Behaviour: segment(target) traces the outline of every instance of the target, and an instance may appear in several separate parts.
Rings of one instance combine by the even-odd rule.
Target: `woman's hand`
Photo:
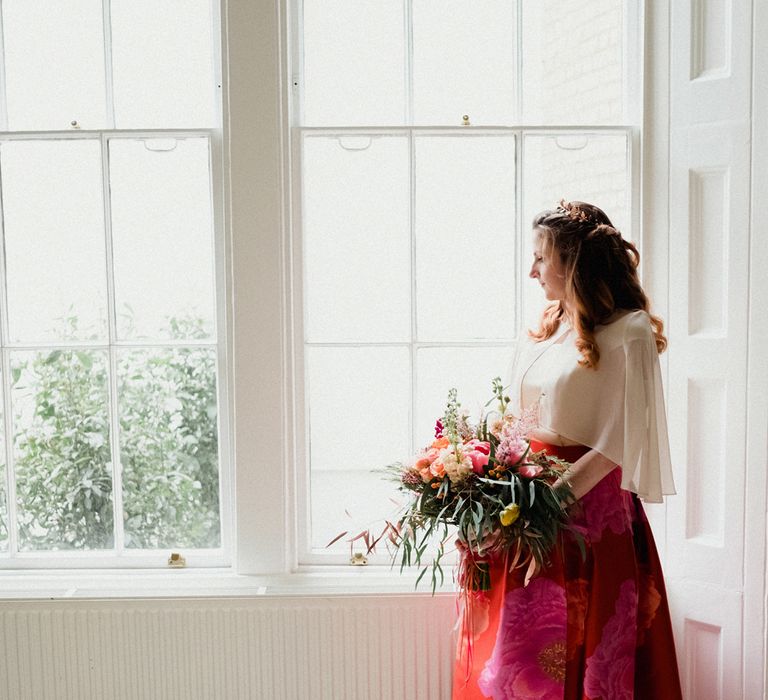
[[[579,500],[618,465],[596,450],[592,449],[574,462],[570,468],[553,483],[553,488],[557,491],[559,487],[565,485],[569,486],[575,500]]]

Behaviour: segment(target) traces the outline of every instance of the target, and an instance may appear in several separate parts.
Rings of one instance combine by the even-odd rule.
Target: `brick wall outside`
[[[523,0],[524,109],[526,122],[549,124],[620,124],[623,120],[623,4],[621,0],[591,0],[588,4],[577,0]],[[627,149],[624,139],[615,135],[592,135],[584,149],[561,149],[554,138],[541,136],[528,137],[525,147],[526,216],[553,205],[561,197],[591,201],[605,209],[618,227],[628,229],[627,193]]]

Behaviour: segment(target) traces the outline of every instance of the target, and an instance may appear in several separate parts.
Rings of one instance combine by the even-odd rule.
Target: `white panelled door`
[[[747,466],[747,382],[750,290],[749,277],[751,64],[751,1],[688,0],[670,3],[670,125],[669,364],[668,395],[670,434],[678,495],[670,498],[668,507],[666,571],[685,697],[691,700],[733,700],[763,695],[745,676],[745,648],[761,626],[745,618],[745,589],[764,591],[765,576],[747,587],[745,557],[763,555],[745,551],[745,522],[758,522],[765,530],[765,512],[748,514],[745,497]],[[746,667],[746,672],[763,675],[764,669]]]

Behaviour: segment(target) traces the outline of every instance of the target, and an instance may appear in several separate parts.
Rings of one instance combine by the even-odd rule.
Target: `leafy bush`
[[[118,349],[117,354],[118,407],[122,469],[125,545],[130,548],[191,547],[217,547],[220,543],[216,383],[216,356],[213,348]],[[22,549],[83,549],[114,547],[112,468],[110,442],[107,354],[99,350],[67,350],[13,354],[14,441],[19,540]],[[200,319],[171,320],[170,327],[174,338],[204,337]],[[77,319],[69,319],[74,329]]]
[[[219,512],[215,374],[215,353],[209,349],[171,349],[127,351],[119,357],[118,377],[126,546],[144,548],[176,546],[195,547],[219,547]]]
[[[112,476],[110,459],[106,354],[98,351],[55,350],[51,352],[21,353],[13,355],[12,376],[16,431],[14,437],[18,532],[20,549],[63,549],[108,548],[113,546]]]

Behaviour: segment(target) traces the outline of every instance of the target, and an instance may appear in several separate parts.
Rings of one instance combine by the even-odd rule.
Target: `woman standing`
[[[582,544],[570,533],[563,536],[546,567],[525,586],[523,571],[511,568],[502,556],[490,561],[491,589],[474,600],[471,615],[460,635],[454,678],[453,700],[473,700],[477,698],[556,700],[674,700],[682,698],[663,576],[651,531],[640,501],[661,502],[664,494],[674,494],[658,354],[667,348],[661,319],[649,313],[649,302],[638,279],[639,254],[632,243],[623,239],[602,210],[585,202],[561,202],[559,207],[534,217],[534,257],[529,276],[539,282],[550,305],[544,310],[539,328],[519,343],[510,390],[510,409],[516,415],[535,406],[539,425],[528,434],[533,451],[543,450],[574,464],[565,477],[576,500],[568,506],[571,525],[581,536]]]

